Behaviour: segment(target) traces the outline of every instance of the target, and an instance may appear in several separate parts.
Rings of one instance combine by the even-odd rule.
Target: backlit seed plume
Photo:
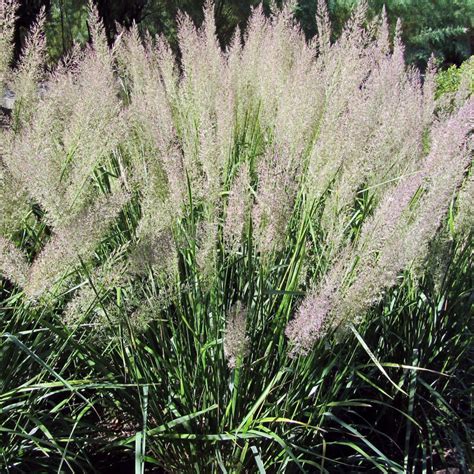
[[[254,238],[258,249],[265,254],[280,248],[284,241],[286,228],[290,219],[293,207],[296,190],[296,179],[291,170],[286,167],[286,156],[276,153],[269,152],[261,161],[258,171],[258,184],[255,202],[252,213],[253,231]]]
[[[348,248],[339,258],[320,283],[310,290],[298,308],[295,315],[294,319],[289,322],[286,328],[285,333],[291,344],[291,354],[295,355],[300,354],[304,354],[310,351],[316,341],[322,337],[327,329],[331,326],[331,322],[330,317],[341,285],[345,276],[347,260],[350,253]]]
[[[8,74],[13,51],[13,47],[12,43],[14,32],[15,13],[18,6],[18,2],[14,0],[0,0],[0,90],[3,90],[4,84]]]
[[[130,102],[126,115],[130,136],[127,146],[132,159],[133,170],[132,175],[134,184],[142,191],[147,208],[154,208],[160,211],[151,213],[156,217],[161,213],[160,220],[169,220],[171,215],[177,218],[183,206],[183,196],[186,186],[184,175],[182,153],[177,145],[178,139],[173,117],[172,100],[167,94],[167,87],[174,88],[170,83],[177,80],[172,77],[160,81],[164,67],[173,68],[173,63],[166,65],[171,59],[163,57],[165,45],[161,45],[157,54],[152,44],[148,43],[143,47],[136,28],[128,33],[123,33],[116,53],[126,79]]]
[[[171,230],[165,229],[160,231],[156,230],[140,234],[140,240],[130,255],[128,272],[132,274],[146,274],[151,268],[158,277],[163,277],[172,282],[177,272],[177,251]]]
[[[115,80],[109,55],[103,59],[93,48],[74,58],[76,63],[69,68],[60,68],[50,76],[49,86],[34,112],[30,123],[19,132],[8,137],[5,153],[5,162],[10,172],[34,201],[46,211],[46,217],[51,226],[58,226],[77,215],[86,205],[90,204],[93,194],[93,174],[97,167],[105,162],[117,143],[122,124]]]
[[[432,114],[431,100],[424,101],[419,79],[417,75],[407,72],[400,53],[390,53],[386,25],[383,19],[375,42],[370,42],[358,26],[355,14],[352,31],[335,42],[322,62],[324,86],[332,95],[326,97],[320,121],[318,135],[310,154],[307,178],[308,195],[317,202],[329,190],[321,222],[327,233],[327,240],[333,243],[336,250],[344,245],[345,231],[351,223],[354,202],[360,189],[371,189],[373,202],[377,202],[391,185],[383,185],[415,169],[421,154],[424,133],[423,118],[429,121]],[[392,157],[387,167],[386,156]],[[366,46],[361,48],[358,42]]]
[[[457,212],[455,220],[455,229],[458,234],[468,236],[474,232],[474,174],[472,169],[469,177],[468,177],[461,190],[458,196],[457,205]]]
[[[328,289],[321,291],[321,294],[312,294],[305,298],[298,309],[293,320],[287,326],[285,333],[292,343],[292,353],[296,353],[305,354],[310,350],[315,341],[321,338],[324,333],[324,328],[328,315],[332,308],[333,302],[332,300],[334,289]]]
[[[392,195],[390,207],[385,211],[383,207],[376,211],[374,219],[379,219],[380,226],[376,232],[370,232],[370,242],[366,248],[369,258],[358,275],[355,283],[348,290],[341,302],[347,317],[358,318],[366,307],[378,301],[387,289],[394,285],[398,274],[416,260],[421,262],[427,253],[430,243],[435,236],[449,208],[450,203],[463,180],[466,169],[472,160],[473,144],[470,135],[474,129],[474,100],[468,103],[453,117],[437,125],[433,133],[431,152],[426,158],[419,172],[418,179],[414,177],[401,184]],[[414,202],[411,209],[409,205],[419,187],[425,190],[418,202]],[[378,248],[374,246],[373,241],[379,242]]]
[[[232,306],[226,319],[226,325],[224,339],[224,352],[229,368],[234,369],[240,360],[246,355],[248,348],[249,340],[246,334],[247,316],[247,311],[240,301]]]
[[[0,276],[3,276],[20,287],[24,287],[26,282],[29,267],[25,256],[21,250],[16,247],[13,243],[0,235]]]
[[[215,276],[214,273],[215,263],[217,248],[218,226],[215,222],[209,220],[205,220],[198,223],[196,234],[196,253],[195,258],[197,267],[204,283],[208,282],[209,279]]]
[[[214,9],[212,3],[206,2],[203,25],[197,31],[189,17],[184,16],[180,19],[178,32],[182,57],[183,79],[180,83],[178,95],[184,166],[191,183],[194,198],[205,202],[216,201],[222,181],[222,172],[230,151],[232,112],[231,95],[227,87],[227,71],[224,65],[223,55],[217,41],[214,18]]]
[[[327,5],[326,0],[318,0],[317,7],[317,15],[316,15],[318,35],[318,45],[320,50],[323,54],[327,53],[330,46],[331,30],[331,26],[330,22],[328,9]]]
[[[72,221],[62,227],[57,228],[55,233],[34,261],[29,273],[25,291],[31,299],[36,299],[71,268],[79,263],[79,259],[86,260],[90,258],[105,233],[128,199],[128,195],[121,193],[98,198],[93,205],[86,209]]]
[[[42,7],[37,19],[28,36],[22,54],[18,68],[15,72],[14,79],[12,85],[15,95],[15,100],[13,112],[14,124],[16,129],[26,124],[32,116],[37,104],[39,95],[39,85],[42,78],[43,71],[46,54],[46,41],[44,35],[44,27],[46,18],[44,6]]]
[[[474,76],[473,72],[474,66],[474,58],[472,57],[468,60],[469,66],[464,69],[461,74],[459,87],[455,95],[454,99],[455,107],[457,108],[462,107],[465,101],[466,101],[474,96]]]
[[[10,237],[21,228],[24,219],[28,214],[30,210],[27,194],[23,191],[21,186],[13,177],[5,167],[0,163],[0,235],[6,237]],[[1,139],[1,131],[0,136]]]
[[[249,216],[250,204],[250,182],[249,167],[247,163],[243,163],[240,167],[230,189],[226,210],[226,219],[224,225],[224,240],[227,247],[233,252],[237,251],[247,221]]]
[[[390,41],[389,37],[390,35],[388,22],[386,8],[384,4],[380,17],[380,23],[377,36],[377,46],[381,53],[385,55],[389,54],[390,45]]]
[[[88,28],[89,26],[92,41],[95,50],[102,61],[108,61],[110,58],[111,51],[108,46],[107,39],[104,27],[99,15],[98,10],[93,0],[89,0],[88,4],[89,12],[89,17]]]
[[[435,109],[436,79],[436,68],[435,59],[434,55],[431,55],[426,70],[425,77],[423,85],[424,117],[424,123],[425,127],[429,127],[432,123],[433,119],[433,114]]]

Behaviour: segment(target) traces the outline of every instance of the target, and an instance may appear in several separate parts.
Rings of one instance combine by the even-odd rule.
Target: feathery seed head
[[[12,60],[13,47],[12,40],[13,42],[15,15],[16,10],[18,7],[18,2],[15,0],[0,0],[0,90],[3,95],[3,88],[9,73],[11,58]]]
[[[32,300],[36,299],[72,267],[78,263],[78,259],[86,260],[90,258],[109,227],[129,198],[125,193],[118,192],[116,194],[99,198],[90,206],[84,210],[77,216],[62,227],[58,227],[49,241],[34,261],[29,272],[27,285],[25,291]]]
[[[253,233],[258,250],[265,254],[277,249],[283,244],[287,225],[292,213],[297,181],[291,169],[287,166],[286,156],[269,151],[262,159],[258,168],[258,184],[255,204],[252,211]]]
[[[242,238],[244,229],[249,216],[251,194],[250,196],[250,173],[248,163],[244,163],[240,167],[230,189],[226,210],[226,219],[224,225],[224,240],[229,250],[235,253],[237,250]]]
[[[245,356],[248,349],[249,339],[246,334],[247,316],[247,310],[239,300],[238,302],[234,304],[230,310],[226,320],[226,326],[224,338],[224,353],[228,363],[229,368],[234,369]]]
[[[20,287],[24,287],[26,283],[28,271],[28,264],[25,256],[22,251],[15,246],[11,241],[5,238],[0,235],[0,275],[5,277],[13,283]]]

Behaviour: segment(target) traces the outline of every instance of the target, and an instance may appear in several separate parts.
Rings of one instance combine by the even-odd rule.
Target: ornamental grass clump
[[[454,449],[457,465],[469,466],[471,421],[463,421],[462,405],[468,399],[469,323],[472,259],[472,177],[474,98],[467,96],[448,111],[435,100],[436,72],[432,60],[425,75],[405,65],[400,22],[392,39],[385,13],[367,21],[367,3],[360,1],[338,40],[333,40],[326,2],[318,0],[318,36],[308,42],[293,17],[291,4],[266,16],[261,7],[254,9],[244,32],[236,31],[230,46],[222,50],[217,40],[213,4],[206,3],[203,23],[198,27],[184,14],[179,17],[179,60],[163,37],[141,39],[137,27],[120,33],[110,48],[93,4],[89,21],[92,42],[82,50],[76,46],[52,71],[44,68],[43,15],[31,32],[18,66],[10,68],[15,0],[0,0],[0,86],[16,93],[12,113],[2,112],[0,135],[0,310],[1,314],[0,387],[0,459],[8,469],[86,471],[110,458],[134,457],[138,470],[151,463],[173,472],[314,472],[361,472],[375,467],[384,472],[416,472],[450,464],[444,453]],[[448,261],[435,285],[436,261]]]

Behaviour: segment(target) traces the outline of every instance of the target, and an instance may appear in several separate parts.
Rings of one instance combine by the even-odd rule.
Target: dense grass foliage
[[[212,5],[208,4],[199,30],[186,15],[179,18],[180,62],[163,37],[140,39],[136,28],[123,32],[110,48],[95,9],[91,9],[90,26],[93,43],[85,49],[76,48],[55,70],[45,73],[44,17],[32,30],[18,68],[9,69],[15,2],[0,2],[0,80],[16,93],[12,114],[2,117],[0,168],[0,461],[5,472],[103,472],[124,462],[129,473],[161,468],[169,472],[427,472],[454,465],[468,472],[474,461],[472,450],[472,226],[474,101],[470,81],[461,79],[447,100],[436,100],[437,77],[432,60],[422,82],[419,72],[405,66],[400,24],[392,41],[385,14],[367,23],[367,4],[360,3],[337,41],[333,42],[326,3],[319,1],[318,38],[308,44],[287,7],[267,18],[259,8],[253,12],[242,42],[240,31],[224,52],[217,41]]]

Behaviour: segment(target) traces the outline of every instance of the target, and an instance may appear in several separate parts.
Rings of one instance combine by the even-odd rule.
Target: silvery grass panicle
[[[435,237],[449,209],[451,203],[464,178],[465,173],[472,160],[473,147],[472,134],[474,130],[474,100],[462,108],[455,116],[440,124],[434,131],[432,149],[420,171],[424,179],[420,185],[423,192],[418,202],[414,202],[412,207],[399,216],[397,224],[379,252],[377,260],[373,263],[362,268],[356,282],[348,290],[341,303],[341,316],[343,313],[355,320],[360,319],[366,306],[379,302],[386,289],[396,284],[398,274],[412,264],[421,264],[428,253],[430,244]],[[396,194],[392,199],[397,199]],[[403,195],[399,197],[403,200]]]
[[[133,453],[140,434],[161,432],[146,438],[141,464],[156,462],[176,472],[217,468],[254,472],[256,463],[268,472],[341,468],[363,471],[373,458],[382,470],[411,471],[397,461],[418,447],[435,452],[425,438],[425,418],[417,410],[437,391],[422,378],[461,366],[459,354],[466,350],[468,338],[446,357],[444,343],[464,330],[471,260],[467,254],[472,236],[472,203],[473,101],[461,93],[446,111],[433,101],[436,75],[433,59],[424,77],[405,65],[400,22],[392,39],[385,14],[367,21],[367,1],[360,1],[339,38],[333,42],[326,1],[318,0],[318,37],[308,42],[292,16],[293,3],[266,16],[262,6],[254,9],[245,32],[236,31],[230,46],[224,51],[217,42],[213,3],[206,3],[203,24],[197,27],[184,15],[178,21],[179,60],[162,36],[140,38],[137,26],[121,33],[110,47],[92,2],[89,24],[92,44],[76,48],[49,74],[43,69],[44,41],[39,26],[32,32],[20,68],[9,70],[15,2],[0,0],[0,73],[20,97],[14,121],[0,120],[0,281],[2,334],[11,334],[2,347],[18,361],[6,397],[0,396],[0,422],[7,420],[4,436],[20,446],[21,458],[8,447],[12,466],[38,458],[37,451],[45,446],[47,456],[39,456],[40,471],[60,457],[62,467],[80,470],[91,449],[83,450],[84,435],[112,433],[113,444]],[[394,413],[391,399],[407,389],[410,414],[407,431],[407,452],[385,447],[369,422],[359,426],[383,446],[372,446],[346,428],[361,421],[358,394],[365,393],[369,382],[375,392],[367,392]],[[394,392],[356,340],[343,332],[367,317],[359,333],[376,358],[394,362],[386,372],[403,374]],[[432,267],[446,256],[434,246],[446,236],[453,239],[454,269],[441,287],[431,290]],[[33,380],[41,383],[18,402],[17,391]],[[23,435],[38,427],[38,421],[48,427],[26,443]],[[431,276],[420,280],[426,301],[413,283],[421,270]],[[53,393],[58,416],[52,418],[48,397]],[[13,418],[33,406],[36,417]],[[97,430],[90,423],[98,413],[103,424]],[[439,302],[457,301],[446,313]],[[429,422],[442,418],[443,405]],[[16,410],[1,411],[4,400]],[[347,380],[354,380],[349,401]],[[75,392],[60,385],[70,380]],[[433,349],[432,338],[445,341]],[[343,427],[338,412],[349,418]],[[395,294],[385,294],[400,282]],[[123,390],[124,384],[141,390]]]
[[[258,165],[258,183],[254,207],[252,211],[253,233],[257,249],[263,254],[267,254],[282,247],[286,233],[286,229],[291,216],[297,189],[297,178],[287,166],[289,160],[287,156],[269,150]]]
[[[4,124],[11,125],[10,121],[0,112],[0,250],[0,273],[16,285],[25,286],[28,267],[26,255],[9,239],[22,227],[23,221],[30,209],[27,195],[22,189],[21,185],[10,172],[5,163],[5,156],[8,138],[8,131],[3,128]],[[4,89],[11,76],[10,64],[13,52],[13,47],[12,43],[14,31],[15,12],[19,4],[13,0],[0,0],[0,98],[3,98]],[[40,25],[36,25],[33,33],[29,35],[27,48],[29,53],[34,54],[32,43],[39,42],[39,29]],[[19,71],[27,72],[25,57],[27,53],[25,53]],[[36,68],[33,75],[37,73]],[[27,77],[22,77],[27,81]]]
[[[455,230],[456,234],[465,237],[472,237],[474,230],[474,170],[470,169],[470,174],[459,193],[457,203],[457,211],[455,222]]]
[[[98,327],[98,330],[103,329],[109,324],[113,324],[115,322],[108,319],[108,312],[104,311],[104,307],[110,306],[110,295],[114,293],[115,288],[124,286],[129,269],[128,261],[124,259],[125,249],[119,248],[115,253],[114,251],[101,266],[95,269],[89,274],[87,279],[75,293],[73,297],[67,304],[64,310],[63,316],[63,320],[69,327],[74,327],[85,322],[90,323]]]
[[[335,263],[327,274],[323,276],[321,282],[309,290],[308,294],[297,308],[295,316],[288,324],[286,328],[285,333],[291,344],[290,354],[293,356],[300,354],[307,354],[313,347],[316,341],[322,338],[327,332],[329,325],[328,318],[334,307],[337,296],[341,283],[344,279],[346,271],[346,252]]]
[[[16,0],[0,0],[0,89],[3,95],[3,90],[7,78],[10,72],[10,64],[13,52],[13,46],[12,44],[14,32],[14,25],[16,9],[18,8],[18,4]]]
[[[197,225],[194,240],[195,238],[195,262],[198,275],[205,288],[209,288],[210,281],[216,278],[215,268],[216,268],[218,232],[218,224],[212,220],[212,217],[206,216]]]
[[[241,302],[236,302],[231,308],[227,317],[224,339],[224,352],[229,368],[236,368],[245,356],[248,349],[249,340],[246,334],[247,316],[247,311]]]
[[[33,262],[25,288],[32,298],[42,293],[81,257],[89,257],[125,203],[124,187],[138,202],[139,216],[133,230],[132,274],[140,273],[138,267],[158,267],[157,262],[177,262],[183,241],[192,248],[196,270],[203,275],[218,274],[220,259],[241,249],[250,229],[257,257],[269,258],[284,247],[292,219],[314,219],[316,209],[327,260],[335,262],[300,307],[286,334],[304,349],[330,325],[356,319],[368,305],[373,304],[431,240],[467,166],[469,143],[464,144],[472,111],[471,101],[459,108],[459,113],[434,126],[434,67],[432,59],[422,86],[419,73],[405,66],[400,22],[391,45],[386,13],[366,25],[367,2],[360,2],[339,39],[331,44],[331,28],[325,1],[318,1],[318,38],[309,44],[294,21],[289,6],[267,18],[260,7],[254,10],[242,45],[237,33],[230,48],[224,53],[217,42],[213,4],[206,4],[203,23],[198,29],[186,15],[179,18],[181,73],[166,41],[160,37],[142,42],[136,27],[122,33],[113,48],[109,48],[95,8],[91,6],[91,46],[77,51],[48,77],[48,88],[41,98],[32,92],[40,81],[44,51],[41,22],[33,29],[14,82],[19,97],[32,104],[18,126],[4,134],[2,157],[2,191],[16,187],[22,189],[16,198],[25,214],[32,203],[40,206],[53,235]],[[372,206],[356,237],[350,233],[355,203],[361,190],[371,192]],[[2,42],[12,38],[9,26],[15,5],[2,2]],[[102,189],[101,174],[112,161],[117,164],[119,177]],[[193,217],[182,238],[183,220]],[[415,231],[423,236],[423,242],[413,243]],[[10,216],[16,215],[10,205],[4,208]],[[430,153],[424,157],[429,140],[432,144]],[[395,236],[405,243],[402,250]]]
[[[224,241],[227,248],[231,253],[236,253],[244,237],[243,233],[249,220],[251,201],[251,197],[249,190],[251,185],[250,180],[250,172],[248,163],[242,163],[239,168],[230,188],[226,209],[226,216],[223,230],[224,234]]]
[[[29,267],[26,257],[21,250],[14,245],[11,241],[5,238],[0,235],[0,274],[4,276],[13,283],[21,287],[25,286]]]
[[[305,42],[304,36],[294,21],[288,5],[280,12],[275,13],[271,18],[267,19],[259,6],[253,13],[249,21],[243,48],[234,47],[230,49],[228,58],[233,84],[238,100],[236,105],[237,122],[243,121],[250,112],[257,111],[259,125],[264,133],[267,144],[271,144],[279,151],[286,151],[288,159],[295,161],[295,166],[301,166],[300,156],[310,146],[316,126],[316,120],[322,106],[322,91],[319,74],[314,61],[314,46]]]
[[[278,126],[277,115],[280,111],[290,115],[293,111],[287,106],[281,110],[282,102],[291,97],[291,93],[293,85],[290,81],[301,58],[308,49],[305,45],[304,36],[295,22],[290,10],[291,6],[287,5],[281,11],[274,14],[267,20],[263,16],[261,8],[254,12],[255,17],[251,19],[244,48],[242,52],[242,86],[254,91],[254,99],[260,103],[260,119],[263,127],[268,131],[270,136],[274,127]]]
[[[5,237],[10,238],[21,228],[30,212],[30,207],[27,194],[22,188],[20,183],[16,180],[2,163],[2,153],[0,148],[0,235]],[[3,137],[0,131],[0,139]]]
[[[17,68],[13,73],[12,89],[15,93],[15,101],[13,109],[13,128],[18,129],[28,124],[38,104],[39,94],[39,87],[44,75],[43,70],[46,57],[46,41],[44,36],[45,14],[45,9],[42,7],[34,25],[28,34],[19,64]]]
[[[26,39],[25,46],[17,67],[14,71],[10,71],[10,64],[12,48],[9,43],[12,39],[14,13],[17,6],[16,2],[2,1],[0,5],[0,52],[3,56],[0,67],[0,93],[3,97],[5,84],[15,92],[15,99],[13,107],[12,118],[3,120],[12,128],[18,130],[28,122],[36,108],[39,98],[39,82],[43,75],[43,68],[46,48],[43,32],[45,17],[43,9]],[[8,152],[11,139],[11,131],[7,128],[0,127],[0,235],[11,236],[21,227],[23,219],[30,209],[28,194],[22,183],[8,168]]]

